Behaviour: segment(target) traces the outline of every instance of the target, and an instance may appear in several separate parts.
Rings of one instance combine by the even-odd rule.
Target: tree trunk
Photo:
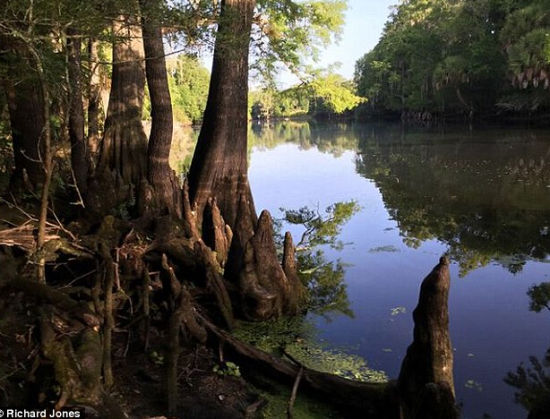
[[[88,174],[88,165],[87,148],[84,129],[84,112],[82,99],[81,74],[81,41],[78,36],[70,37],[78,34],[73,30],[69,30],[67,43],[68,57],[69,89],[70,94],[69,109],[69,134],[71,145],[71,164],[75,182],[81,197],[85,197],[87,192]]]
[[[248,216],[252,217],[252,223],[256,224],[256,216],[247,177],[248,65],[248,58],[251,27],[255,0],[223,0],[216,41],[208,100],[204,114],[203,123],[189,173],[189,190],[192,203],[196,208],[201,223],[202,215],[209,198],[215,198],[225,222],[235,231],[241,199],[245,200]]]
[[[171,146],[173,130],[173,117],[171,99],[168,82],[161,27],[155,15],[156,10],[155,5],[150,5],[151,1],[140,0],[140,5],[143,13],[142,22],[143,38],[146,61],[146,77],[150,96],[152,124],[147,153],[147,180],[152,189],[150,200],[146,205],[155,212],[161,212],[165,210],[181,218],[182,213],[181,202],[181,193],[180,186],[175,173],[169,166],[169,157]]]
[[[43,170],[40,158],[40,139],[44,128],[43,99],[39,80],[30,69],[34,67],[29,62],[29,58],[24,46],[5,36],[0,36],[0,50],[4,52],[2,59],[2,63],[7,70],[2,80],[6,94],[12,134],[15,169],[11,177],[10,186],[12,190],[20,189],[23,185],[35,190],[43,181]],[[17,68],[20,73],[15,73]]]
[[[93,196],[88,199],[97,212],[106,213],[123,203],[131,203],[136,197],[136,190],[146,173],[147,140],[141,121],[145,81],[145,76],[143,67],[144,59],[140,28],[134,16],[119,16],[113,23],[113,34],[115,38],[113,45],[113,59],[112,82],[104,132],[93,191]],[[104,190],[107,184],[114,189],[108,191]]]
[[[100,85],[98,65],[98,61],[97,40],[91,39],[88,42],[88,51],[90,63],[90,76],[88,90],[88,155],[90,159],[90,166],[93,167],[99,146],[99,126],[100,104],[101,100],[100,95]]]
[[[43,112],[43,100],[39,86],[33,80],[25,80],[16,86],[6,85],[6,93],[10,117],[15,165],[15,169],[11,176],[10,187],[18,190],[24,183],[35,188],[43,182],[43,171],[40,159],[40,139],[44,125]]]
[[[202,126],[188,176],[189,194],[191,205],[195,212],[198,226],[202,228],[205,241],[209,246],[213,245],[208,235],[214,229],[225,230],[222,225],[216,226],[208,224],[216,221],[204,213],[210,199],[216,203],[224,223],[228,225],[233,234],[225,270],[226,277],[234,282],[238,282],[239,274],[243,266],[244,250],[247,243],[254,234],[254,229],[257,223],[257,217],[247,177],[248,85],[248,57],[254,0],[223,0],[218,26],[209,93]]]
[[[202,127],[191,165],[188,180],[191,206],[195,211],[197,223],[202,229],[203,240],[218,253],[218,257],[224,260],[227,252],[224,276],[237,286],[241,315],[252,320],[263,320],[297,312],[297,301],[292,294],[301,288],[296,275],[289,279],[280,264],[273,239],[272,222],[268,212],[264,212],[258,221],[247,175],[248,91],[248,60],[251,29],[255,0],[223,0],[215,48],[209,94]],[[287,259],[286,268],[296,270]],[[219,260],[223,266],[225,261]]]
[[[424,280],[421,287],[418,305],[413,313],[413,317],[415,325],[413,342],[409,347],[401,368],[398,383],[404,419],[450,419],[458,417],[455,407],[455,398],[453,374],[453,352],[449,332],[448,300],[450,284],[449,263],[447,257],[442,257],[440,262]]]

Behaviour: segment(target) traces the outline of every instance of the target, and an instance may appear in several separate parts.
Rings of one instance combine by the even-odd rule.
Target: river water
[[[450,330],[454,351],[454,375],[457,400],[462,406],[462,418],[527,418],[527,411],[514,400],[517,389],[503,381],[509,372],[515,372],[520,363],[530,367],[529,356],[542,360],[550,346],[550,311],[545,309],[538,313],[530,310],[529,287],[550,281],[550,131],[509,129],[405,129],[398,125],[366,125],[316,124],[287,121],[271,125],[253,124],[250,130],[249,177],[257,210],[267,209],[276,217],[283,216],[279,208],[296,209],[306,206],[321,211],[333,203],[355,200],[360,208],[343,227],[338,239],[345,244],[341,249],[323,248],[325,262],[341,263],[339,271],[346,286],[345,315],[337,311],[310,316],[318,331],[318,338],[327,344],[364,357],[371,368],[385,371],[390,378],[396,378],[408,345],[412,342],[412,312],[417,303],[420,283],[444,253],[449,254],[451,261]],[[298,240],[303,229],[287,225]]]

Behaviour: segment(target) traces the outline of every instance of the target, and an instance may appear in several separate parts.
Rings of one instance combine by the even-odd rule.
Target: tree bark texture
[[[201,130],[189,173],[189,189],[191,201],[199,215],[199,222],[202,222],[202,214],[209,199],[214,197],[225,221],[233,231],[239,215],[240,202],[243,198],[247,205],[247,216],[252,216],[254,225],[256,216],[247,177],[248,59],[251,29],[255,0],[224,0],[218,26],[209,93]]]
[[[247,243],[245,247],[243,264],[239,278],[239,284],[241,292],[243,314],[252,320],[266,320],[272,317],[278,317],[284,314],[297,314],[296,292],[300,284],[292,283],[290,279],[298,280],[296,272],[287,276],[277,258],[272,256],[276,254],[271,217],[267,211],[263,211],[259,219],[253,236]],[[287,268],[292,267],[287,262]]]
[[[101,149],[93,182],[89,189],[88,204],[97,213],[108,213],[123,204],[132,208],[137,196],[137,192],[146,174],[147,139],[141,121],[145,81],[143,48],[139,23],[134,16],[120,15],[113,23],[113,58],[112,81]]]
[[[1,58],[1,62],[7,70],[2,82],[5,90],[9,113],[12,135],[15,169],[12,175],[10,185],[12,189],[19,189],[27,179],[26,186],[34,189],[43,182],[44,174],[41,159],[40,141],[44,127],[43,100],[39,79],[34,72],[30,71],[33,67],[29,55],[25,50],[24,45],[4,36],[0,36],[0,50],[4,52]],[[16,73],[14,69],[28,68],[28,71]]]
[[[144,54],[141,39],[141,30],[134,16],[120,16],[113,24],[113,34],[115,38],[113,45],[113,60],[112,81],[103,140],[101,146],[101,153],[98,166],[98,171],[107,169],[116,172],[125,182],[135,185],[139,184],[146,171],[146,161],[147,139],[141,121],[144,93],[145,80],[144,65]]]
[[[222,6],[216,41],[209,94],[202,127],[188,177],[190,203],[198,227],[206,244],[216,251],[218,261],[224,268],[224,277],[235,285],[237,305],[241,315],[251,320],[264,320],[286,314],[296,314],[302,289],[297,277],[295,264],[289,262],[294,256],[289,247],[286,266],[288,277],[279,261],[274,241],[272,221],[268,212],[264,211],[258,220],[247,176],[248,95],[248,62],[252,20],[255,0],[224,0]]]
[[[455,398],[453,374],[453,354],[449,331],[448,299],[450,284],[449,263],[447,257],[442,257],[440,262],[422,282],[418,304],[413,313],[414,325],[414,337],[413,342],[409,347],[401,368],[398,383],[402,407],[405,419],[450,419],[458,417],[455,407]]]
[[[99,134],[101,101],[100,92],[100,81],[98,65],[98,53],[97,49],[98,45],[98,41],[91,38],[88,42],[88,52],[90,63],[90,76],[88,88],[88,107],[87,111],[88,117],[88,134],[87,138],[88,148],[88,154],[92,167],[95,166],[95,159],[98,152],[100,139]]]
[[[143,41],[144,45],[147,83],[151,102],[151,110],[152,124],[147,153],[147,179],[152,191],[151,202],[147,206],[153,206],[156,212],[165,210],[181,218],[182,214],[181,201],[181,188],[176,175],[169,165],[169,157],[171,146],[173,130],[173,117],[171,99],[168,82],[161,27],[155,15],[155,2],[139,0],[143,14],[142,21]]]
[[[73,30],[69,30],[67,43],[68,57],[69,91],[70,96],[69,105],[69,134],[71,145],[71,164],[76,184],[82,197],[86,197],[88,180],[88,167],[89,163],[85,133],[85,126],[81,76],[81,39],[77,36],[71,37],[71,35],[79,35]]]

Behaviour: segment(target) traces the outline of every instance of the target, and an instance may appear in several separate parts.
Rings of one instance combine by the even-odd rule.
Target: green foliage
[[[164,356],[156,351],[151,351],[149,354],[149,359],[156,365],[163,365],[165,361]]]
[[[264,148],[272,148],[283,143],[292,143],[298,145],[300,149],[307,150],[313,148],[323,153],[328,153],[336,157],[340,157],[345,152],[357,149],[358,140],[357,136],[353,135],[353,126],[344,123],[340,124],[330,123],[330,129],[327,129],[327,125],[322,122],[320,123],[312,120],[308,121],[297,121],[287,120],[276,123],[272,127],[265,124],[252,124],[249,134],[249,145]]]
[[[167,60],[167,71],[173,111],[175,121],[184,124],[199,123],[202,119],[207,100],[210,77],[209,71],[202,65],[196,57],[182,54],[175,58]],[[146,94],[144,104],[144,119],[150,119],[150,100]]]
[[[399,4],[387,23],[381,39],[374,49],[361,58],[356,64],[355,80],[358,87],[358,94],[369,98],[371,107],[395,111],[406,110],[440,112],[469,112],[474,110],[492,108],[508,84],[506,80],[506,61],[499,37],[508,8],[502,0],[410,0]]]
[[[550,216],[547,189],[549,172],[528,168],[525,162],[536,161],[547,146],[544,141],[532,143],[527,155],[521,153],[528,138],[511,133],[497,133],[494,138],[484,133],[467,139],[471,134],[449,131],[442,135],[432,133],[427,138],[424,130],[410,130],[404,134],[400,126],[391,128],[373,129],[368,133],[361,132],[356,168],[359,173],[375,182],[380,191],[391,218],[397,222],[404,244],[416,248],[428,240],[437,240],[447,246],[450,258],[459,264],[461,276],[491,263],[497,263],[513,274],[519,272],[528,260],[544,261],[549,255],[550,238],[547,227]],[[465,139],[459,143],[455,142],[458,137]]]
[[[355,214],[360,210],[360,206],[354,200],[347,202],[339,202],[327,207],[322,215],[318,209],[313,210],[307,207],[303,207],[297,210],[281,209],[284,217],[276,222],[276,227],[280,234],[283,223],[302,226],[304,230],[301,239],[296,246],[299,277],[308,290],[307,305],[311,311],[328,319],[331,313],[338,312],[353,317],[353,313],[349,307],[349,302],[345,280],[345,264],[339,260],[335,261],[327,261],[323,250],[325,246],[338,250],[343,249],[344,245],[338,238],[343,226]]]
[[[542,417],[546,417],[550,411],[550,348],[541,362],[536,356],[529,357],[530,367],[526,367],[523,363],[518,366],[515,373],[510,371],[504,380],[508,384],[518,390],[515,394],[516,402],[522,405],[530,412],[530,416]],[[546,282],[536,286],[532,286],[527,293],[530,298],[530,310],[539,312],[545,308],[550,310],[549,304],[550,298],[550,283]]]
[[[509,71],[512,84],[517,90],[501,99],[498,106],[503,109],[510,111],[527,111],[531,112],[550,107],[550,100],[548,92],[550,85],[550,2],[546,0],[531,0],[525,2],[513,1],[500,36],[501,42],[504,46],[507,54]]]
[[[225,362],[223,366],[215,365],[213,368],[213,372],[221,376],[226,376],[241,377],[241,374],[239,366],[232,362]]]
[[[308,291],[307,298],[307,306],[314,313],[323,316],[330,321],[332,313],[340,313],[351,317],[355,316],[350,308],[350,304],[347,292],[347,287],[345,283],[345,269],[346,265],[340,260],[334,262],[326,260],[325,253],[321,250],[314,251],[306,251],[298,252],[297,256],[299,271],[299,276],[303,284],[307,286]]]
[[[358,96],[354,93],[355,87],[339,75],[330,73],[322,76],[314,77],[312,81],[305,86],[309,90],[312,101],[315,105],[312,110],[313,113],[319,113],[323,112],[331,114],[341,114],[346,111],[353,109],[366,100]]]
[[[517,75],[529,70],[538,73],[542,70],[548,70],[550,63],[550,2],[547,0],[532,0],[527,2],[523,2],[522,7],[512,11],[508,16],[500,36],[503,43],[506,47],[509,58],[509,64],[512,71]],[[531,82],[540,74],[534,74],[524,80]],[[524,82],[523,77],[517,81]]]
[[[311,71],[310,80],[294,87],[282,91],[278,91],[270,87],[252,93],[250,98],[251,116],[255,119],[268,119],[272,117],[289,117],[309,114],[313,116],[329,115],[338,115],[353,109],[366,100],[356,95],[354,85],[339,75],[328,71],[323,72]]]
[[[347,7],[346,0],[258,0],[256,13],[258,17],[253,32],[252,55],[254,59],[253,69],[267,80],[271,80],[278,68],[278,64],[282,63],[295,72],[305,71],[305,63],[304,56],[315,60],[318,56],[321,47],[325,47],[332,41],[338,38],[344,23],[344,13]]]
[[[274,354],[282,355],[283,349],[297,341],[310,341],[314,339],[315,331],[313,325],[300,316],[287,317],[261,322],[239,322],[233,333],[238,338],[257,347],[262,350]]]
[[[388,381],[387,375],[383,372],[370,369],[364,359],[356,355],[350,354],[343,351],[332,349],[330,350],[318,345],[305,345],[301,342],[296,342],[286,348],[286,351],[295,359],[307,367],[319,371],[334,374],[348,379],[365,382],[373,382],[382,383]]]
[[[268,402],[259,414],[261,418],[268,419],[283,418],[287,417],[288,402],[291,395],[291,390],[288,385],[279,383],[271,380],[263,380],[261,384],[260,397]],[[307,392],[299,392],[293,408],[292,417],[296,419],[341,419],[342,413],[338,411],[329,403],[325,403],[316,398],[312,398],[308,396]]]

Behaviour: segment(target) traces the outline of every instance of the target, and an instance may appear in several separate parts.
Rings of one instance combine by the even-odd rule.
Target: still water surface
[[[280,208],[297,209],[305,206],[322,209],[337,202],[356,200],[361,208],[342,229],[339,239],[348,244],[341,250],[324,249],[327,260],[344,262],[348,298],[354,317],[338,314],[311,316],[319,331],[319,337],[333,347],[342,347],[365,358],[371,368],[382,370],[396,379],[413,331],[412,312],[417,303],[420,284],[444,252],[450,254],[452,281],[449,304],[451,337],[455,351],[454,374],[457,397],[465,419],[487,417],[502,419],[526,418],[527,412],[513,400],[515,389],[504,382],[505,375],[533,356],[543,359],[550,346],[550,311],[536,313],[529,310],[528,287],[550,280],[550,132],[537,130],[405,130],[399,125],[320,125],[288,121],[270,126],[252,125],[249,176],[257,210],[267,209],[276,217],[281,217]],[[296,239],[302,232],[295,227],[291,229]]]

